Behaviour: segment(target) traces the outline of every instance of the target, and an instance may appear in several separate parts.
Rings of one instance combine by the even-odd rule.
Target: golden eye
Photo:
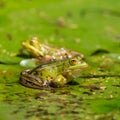
[[[34,45],[35,44],[35,40],[34,39],[30,41],[30,45]]]
[[[34,45],[34,41],[32,39],[30,42],[30,45]]]
[[[77,64],[78,62],[78,60],[74,58],[70,60],[70,64],[73,65]]]

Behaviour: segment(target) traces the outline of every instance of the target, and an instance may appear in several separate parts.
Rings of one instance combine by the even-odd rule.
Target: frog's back
[[[53,62],[43,65],[42,64],[42,68],[46,71],[50,71],[51,73],[51,71],[59,73],[63,72],[68,66],[69,68],[69,64],[68,59],[64,59],[64,60]]]

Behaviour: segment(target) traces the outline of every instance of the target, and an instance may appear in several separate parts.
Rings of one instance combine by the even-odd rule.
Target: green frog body
[[[88,67],[87,63],[83,61],[79,55],[76,56],[53,62],[48,62],[50,63],[40,65],[33,69],[28,69],[21,72],[20,81],[20,83],[24,85],[25,86],[33,88],[37,88],[50,87],[61,87],[68,83],[74,79],[80,76],[82,71]]]

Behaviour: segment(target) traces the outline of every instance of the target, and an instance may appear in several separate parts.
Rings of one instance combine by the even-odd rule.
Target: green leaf
[[[120,120],[120,107],[119,103],[120,99],[120,71],[120,24],[120,0],[105,0],[107,1],[102,0],[98,1],[94,0],[76,0],[72,1],[68,0],[48,0],[44,1],[32,0],[20,0],[19,2],[12,0],[7,1],[3,0],[0,3],[0,120],[22,120],[26,119],[33,120],[38,119],[47,120],[62,120],[76,119],[87,120],[98,120],[102,119],[107,120],[115,119]],[[26,66],[24,67],[20,66],[20,62],[26,58],[18,56],[22,47],[21,42],[30,38],[36,35],[43,43],[47,43],[53,46],[58,47],[64,47],[68,49],[77,51],[82,53],[85,55],[85,59],[89,66],[88,70],[84,73],[82,77],[75,80],[71,85],[67,85],[62,88],[51,89],[45,90],[34,89],[23,86],[19,83],[20,74],[22,70],[26,69],[25,67],[33,67],[35,63],[28,59]],[[100,51],[100,54],[95,54],[92,56],[90,55],[94,52],[101,49],[106,51]]]

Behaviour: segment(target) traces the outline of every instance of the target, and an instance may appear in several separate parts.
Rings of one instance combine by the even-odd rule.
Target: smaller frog
[[[82,71],[86,69],[88,66],[88,64],[86,62],[82,61],[80,56],[73,56],[75,57],[65,59],[58,61],[54,62],[50,62],[47,64],[40,65],[33,69],[29,69],[25,70],[22,72],[21,73],[20,79],[20,83],[25,86],[33,88],[37,88],[52,87],[61,87],[68,83],[74,79],[80,76]]]
[[[26,50],[34,57],[40,62],[38,63],[44,63],[52,61],[57,61],[67,58],[71,58],[72,56],[79,55],[83,60],[84,56],[84,55],[80,53],[73,51],[68,50],[64,48],[57,48],[53,47],[40,43],[37,37],[33,37],[32,39],[23,41],[22,44],[23,48]]]

